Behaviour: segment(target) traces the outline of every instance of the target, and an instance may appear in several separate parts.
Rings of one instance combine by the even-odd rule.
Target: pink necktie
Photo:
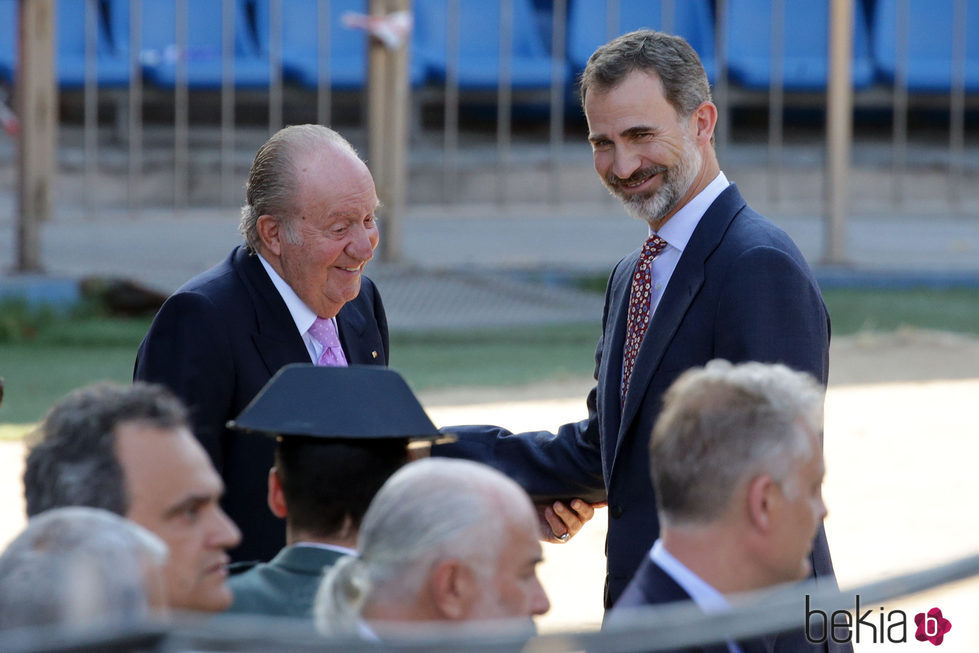
[[[336,327],[332,319],[317,318],[309,329],[309,334],[324,347],[317,361],[318,366],[329,366],[342,367],[348,365],[340,343]]]
[[[651,264],[667,245],[666,241],[655,235],[647,239],[639,256],[633,278],[627,318],[627,329],[623,355],[623,369],[621,389],[621,401],[624,406],[627,392],[638,352],[649,324],[650,314]]]

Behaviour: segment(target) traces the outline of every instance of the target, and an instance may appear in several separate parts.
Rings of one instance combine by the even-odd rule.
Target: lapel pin
[[[372,351],[371,354],[372,358],[375,359],[378,357],[377,351]]]

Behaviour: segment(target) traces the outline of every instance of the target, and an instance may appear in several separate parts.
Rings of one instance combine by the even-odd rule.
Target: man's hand
[[[595,508],[607,506],[606,502],[590,504],[580,499],[575,499],[570,502],[570,507],[561,501],[556,501],[552,504],[537,504],[537,509],[541,524],[541,539],[546,542],[557,543],[565,542],[579,532],[586,522],[593,519]]]

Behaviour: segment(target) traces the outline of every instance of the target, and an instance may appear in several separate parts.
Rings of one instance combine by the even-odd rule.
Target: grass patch
[[[0,339],[0,376],[5,377],[5,400],[0,409],[0,439],[17,439],[59,399],[73,389],[100,379],[130,383],[137,346],[149,327],[149,319],[105,318],[93,313],[68,315],[48,314],[8,319],[8,324],[28,324],[30,329],[14,328],[15,338]],[[392,324],[392,367],[402,373],[416,391],[458,387],[484,387],[514,385],[592,375],[594,349],[599,335],[598,314],[594,324],[586,324],[417,333],[400,332]],[[945,290],[831,289],[823,292],[832,317],[834,337],[867,330],[889,331],[904,327],[947,330],[979,335],[979,289],[962,288]],[[593,283],[603,291],[605,278]]]

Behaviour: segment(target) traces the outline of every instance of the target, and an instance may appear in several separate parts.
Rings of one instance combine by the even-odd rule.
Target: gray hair
[[[38,429],[30,436],[23,478],[27,515],[32,516],[52,508],[76,505],[101,508],[123,516],[127,513],[129,505],[123,472],[115,454],[116,429],[123,423],[136,423],[164,429],[177,429],[188,425],[187,413],[181,402],[163,386],[138,382],[127,386],[105,383],[93,384],[71,392],[51,409]]]
[[[241,212],[239,231],[252,251],[257,251],[260,240],[257,227],[258,218],[264,215],[271,215],[280,220],[284,230],[284,237],[294,244],[301,244],[301,238],[292,219],[296,209],[295,201],[298,191],[297,182],[299,161],[300,157],[332,143],[357,158],[357,153],[347,140],[337,132],[324,126],[313,124],[287,126],[274,134],[258,151],[251,166],[245,188],[246,200]]]
[[[24,530],[0,556],[0,629],[59,624],[68,625],[89,625],[95,623],[143,621],[151,616],[150,596],[154,588],[163,588],[163,569],[167,556],[167,547],[160,538],[135,523],[103,510],[84,507],[68,507],[48,511],[31,519]]]
[[[638,30],[623,35],[598,48],[591,56],[579,80],[580,99],[583,106],[587,92],[593,88],[599,91],[606,91],[614,87],[634,71],[639,71],[654,74],[661,80],[666,98],[681,118],[687,118],[702,104],[711,100],[710,89],[705,70],[695,50],[681,37],[650,30]]]
[[[653,431],[650,447],[650,467],[660,518],[668,523],[706,523],[723,514],[739,485],[762,473],[770,475],[790,493],[799,490],[791,473],[793,463],[812,454],[811,437],[821,437],[824,390],[811,375],[790,369],[784,365],[752,362],[735,365],[723,360],[715,360],[702,367],[685,371],[664,394],[664,405]]]
[[[382,486],[365,514],[358,536],[359,556],[342,558],[330,569],[318,591],[313,612],[318,630],[327,635],[354,634],[365,604],[372,602],[404,603],[414,601],[434,564],[447,558],[461,559],[480,576],[488,579],[493,572],[503,544],[500,537],[507,511],[514,511],[514,501],[524,501],[530,506],[529,498],[515,482],[488,466],[465,460],[433,458],[410,463],[397,472]]]

